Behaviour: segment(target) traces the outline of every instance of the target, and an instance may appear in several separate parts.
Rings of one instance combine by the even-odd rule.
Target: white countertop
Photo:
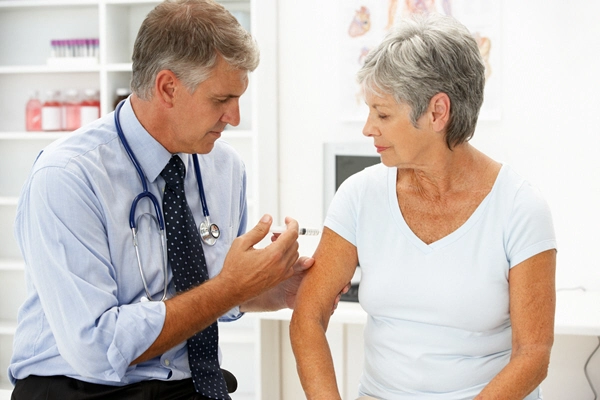
[[[358,303],[352,302],[340,301],[337,308],[331,317],[330,322],[335,322],[349,324],[365,324],[367,319],[367,314]],[[290,309],[284,309],[274,312],[267,312],[255,314],[257,316],[261,319],[270,320],[275,320],[290,321],[293,311]],[[252,315],[251,313],[246,315]]]
[[[600,336],[600,291],[566,290],[561,290],[557,292],[557,303],[555,321],[555,333],[558,335],[583,335]],[[366,323],[367,316],[365,312],[358,303],[348,302],[340,302],[330,321],[345,324],[362,324]],[[292,314],[292,310],[286,309],[275,312],[270,312],[257,314],[258,318],[269,320],[276,320],[289,321]]]
[[[581,335],[600,336],[600,291],[566,290],[557,291],[557,304],[555,318],[555,333],[558,335]]]

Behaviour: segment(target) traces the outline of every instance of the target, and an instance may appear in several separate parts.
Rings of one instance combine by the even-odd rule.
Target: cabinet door
[[[85,64],[71,62],[60,65],[48,65],[47,61],[51,56],[51,41],[59,39],[99,38],[99,7],[97,2],[84,1],[67,5],[51,1],[24,2],[4,1],[0,3],[0,89],[0,132],[25,131],[25,105],[31,93],[37,91],[43,101],[47,91],[51,90],[80,89],[99,89],[99,63]]]
[[[98,5],[85,0],[78,3],[73,2],[67,5],[61,5],[53,1],[22,2],[18,1],[0,1],[0,63],[0,67],[44,66],[51,54],[51,40],[62,39],[89,38],[99,38],[99,9]]]
[[[116,88],[129,88],[131,76],[131,51],[140,25],[147,14],[159,1],[151,0],[32,0],[0,0],[0,110],[0,281],[3,285],[0,301],[0,371],[6,371],[12,352],[12,343],[18,308],[25,298],[23,263],[13,233],[17,199],[35,158],[43,147],[67,133],[25,132],[25,106],[31,92],[37,91],[43,100],[46,91],[74,89],[80,90],[93,89],[100,91],[101,114],[113,111]],[[240,100],[241,124],[237,127],[228,127],[222,139],[230,142],[242,156],[248,171],[249,227],[253,226],[264,212],[273,215],[275,222],[281,224],[277,201],[277,121],[276,0],[221,0],[247,30],[251,31],[261,50],[261,64],[251,75],[248,90]],[[239,400],[255,398],[259,390],[257,383],[260,379],[255,365],[260,357],[256,352],[254,323],[247,318],[223,325],[222,342],[225,362],[241,383],[234,397]],[[46,62],[51,54],[51,39],[100,38],[98,61],[93,64],[62,63],[57,65]],[[0,374],[0,390],[10,387],[5,374]]]

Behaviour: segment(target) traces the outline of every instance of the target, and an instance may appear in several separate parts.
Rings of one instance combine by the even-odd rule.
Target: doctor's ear
[[[176,90],[179,85],[179,81],[173,72],[169,70],[162,70],[158,72],[155,81],[155,94],[156,96],[162,104],[169,108],[173,107],[174,98]]]
[[[439,132],[444,131],[446,128],[450,118],[450,114],[451,104],[449,96],[445,93],[441,92],[432,97],[430,101],[429,108],[429,112],[431,117],[431,121],[432,127],[434,131]]]

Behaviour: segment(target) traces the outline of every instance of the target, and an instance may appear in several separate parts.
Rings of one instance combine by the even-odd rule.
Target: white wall
[[[548,200],[553,212],[559,244],[557,280],[557,288],[584,287],[589,290],[600,290],[600,270],[594,249],[600,224],[600,127],[597,121],[600,59],[594,52],[600,49],[600,29],[597,24],[600,2],[579,1],[568,3],[556,0],[503,0],[501,16],[502,26],[502,118],[498,121],[480,122],[472,143],[499,161],[509,164],[540,188]],[[279,1],[280,161],[280,217],[291,215],[307,226],[320,226],[322,222],[322,145],[324,141],[361,140],[361,123],[342,123],[339,108],[336,49],[339,29],[336,15],[342,1],[305,0],[301,2]],[[593,398],[583,374],[583,364],[596,344],[596,338],[564,336],[557,338],[553,352],[550,375],[544,384],[546,399]],[[312,254],[318,239],[301,238],[301,253]],[[600,390],[600,362],[590,362],[590,374]]]

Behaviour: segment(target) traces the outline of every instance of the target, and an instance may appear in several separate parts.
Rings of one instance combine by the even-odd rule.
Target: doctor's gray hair
[[[147,15],[140,28],[134,44],[131,89],[143,100],[149,100],[152,96],[156,76],[162,70],[171,70],[192,94],[199,84],[208,79],[219,57],[223,58],[231,67],[250,72],[255,70],[259,62],[259,51],[255,41],[231,13],[218,3],[212,0],[166,0],[158,5]]]
[[[393,32],[387,35],[381,44],[369,53],[364,65],[358,73],[358,80],[366,92],[378,95],[391,94],[398,103],[407,103],[411,108],[411,122],[417,128],[417,121],[426,111],[433,96],[441,92],[447,94],[450,99],[450,117],[446,133],[446,142],[449,148],[470,140],[474,133],[480,109],[483,102],[485,78],[485,65],[475,39],[465,27],[453,18],[434,14],[427,14],[400,21]]]

